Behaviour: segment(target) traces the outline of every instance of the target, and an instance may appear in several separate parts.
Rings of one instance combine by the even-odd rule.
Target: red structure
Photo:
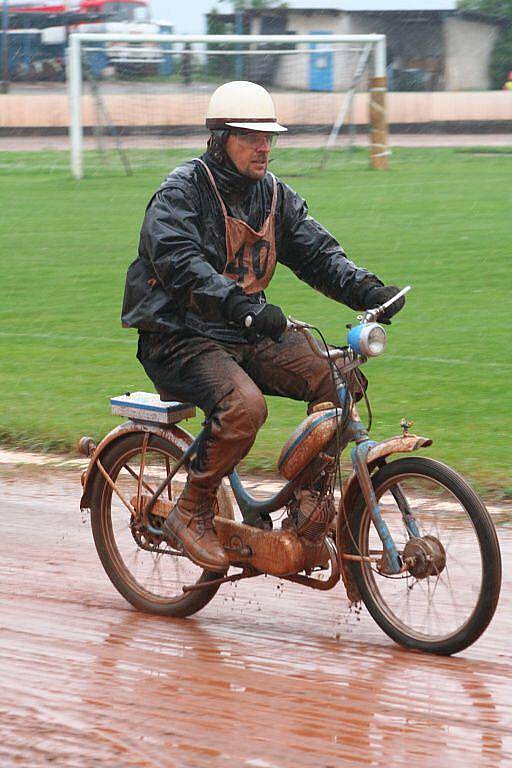
[[[80,0],[77,2],[54,3],[52,2],[43,3],[26,1],[28,2],[10,3],[10,11],[17,13],[27,12],[30,13],[48,13],[52,14],[73,12],[78,13],[87,13],[91,12],[95,14],[100,13],[110,14],[114,11],[113,7],[115,4],[115,14],[122,13],[124,10],[129,11],[135,7],[148,7],[150,0],[118,0],[114,3],[110,0]]]

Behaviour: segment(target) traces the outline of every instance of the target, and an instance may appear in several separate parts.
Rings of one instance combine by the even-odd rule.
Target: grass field
[[[414,420],[414,431],[435,439],[429,454],[444,460],[471,477],[482,490],[512,495],[510,434],[511,412],[512,343],[510,334],[512,226],[512,156],[495,152],[488,155],[447,149],[396,149],[389,172],[371,172],[362,152],[336,157],[325,172],[314,171],[319,155],[313,150],[277,150],[273,168],[308,200],[311,212],[338,237],[353,261],[378,273],[386,283],[413,286],[406,307],[390,328],[387,354],[365,366],[374,416],[372,435],[377,440],[398,432],[401,416]],[[168,169],[194,152],[134,152],[135,175],[127,177],[115,166],[105,172],[91,164],[89,176],[79,183],[69,178],[67,153],[0,153],[0,248],[2,269],[0,314],[1,390],[0,440],[7,444],[47,450],[71,450],[82,433],[100,436],[119,421],[110,415],[108,397],[127,391],[151,387],[135,358],[136,332],[121,329],[119,317],[126,267],[134,257],[145,203]],[[303,286],[287,269],[280,269],[272,283],[267,297],[295,316],[319,324],[330,341],[341,343],[353,313]],[[270,415],[246,466],[271,469],[284,440],[304,414],[304,405],[275,399],[270,402]]]

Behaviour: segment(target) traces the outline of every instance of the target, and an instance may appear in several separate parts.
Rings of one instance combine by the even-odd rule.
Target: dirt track
[[[342,588],[323,594],[269,578],[223,587],[211,604],[193,619],[174,621],[135,613],[111,587],[95,554],[87,519],[78,510],[80,489],[76,470],[60,473],[47,469],[32,469],[28,475],[8,473],[0,481],[0,528],[3,545],[0,569],[0,765],[5,768],[16,766],[111,767],[144,766],[249,766],[253,768],[375,766],[512,766],[512,722],[511,575],[506,569],[512,549],[512,529],[501,519],[499,528],[506,575],[498,613],[484,637],[459,657],[444,659],[405,652],[393,644],[365,614],[350,613]]]
[[[512,133],[488,134],[461,134],[412,133],[408,134],[389,134],[389,147],[512,147]],[[0,136],[0,151],[44,151],[69,149],[69,138],[65,136]],[[204,144],[207,137],[206,136],[126,136],[122,138],[123,147],[127,148],[143,149],[196,148]],[[299,134],[287,136],[279,146],[286,147],[325,147],[326,135]],[[96,140],[89,136],[84,139],[84,149],[96,149]],[[368,144],[368,136],[360,135],[353,140],[363,147]],[[339,141],[341,147],[346,138],[345,138]]]

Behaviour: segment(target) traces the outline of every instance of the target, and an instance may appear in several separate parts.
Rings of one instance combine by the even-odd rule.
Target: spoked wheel
[[[495,528],[486,509],[472,488],[455,472],[445,465],[427,458],[415,457],[401,459],[387,464],[373,476],[373,484],[380,509],[406,569],[398,575],[387,575],[383,559],[383,547],[361,495],[350,514],[350,525],[352,533],[352,554],[359,554],[371,559],[353,563],[353,573],[363,600],[371,615],[388,636],[403,646],[445,655],[459,652],[473,643],[483,632],[493,617],[498,600],[501,582],[501,558]],[[416,522],[405,525],[408,511]]]
[[[182,591],[183,586],[207,582],[219,578],[219,574],[206,571],[192,563],[183,552],[170,546],[150,529],[160,529],[169,509],[179,496],[186,479],[186,473],[181,469],[171,482],[171,487],[164,491],[149,518],[149,530],[143,518],[143,509],[152,494],[182,455],[181,449],[175,444],[150,433],[140,432],[128,434],[115,442],[101,458],[101,462],[113,485],[99,472],[96,478],[91,496],[91,521],[95,545],[106,573],[118,591],[138,610],[175,617],[184,617],[195,613],[207,604],[217,592],[219,584],[186,593]],[[222,491],[218,497],[216,514],[231,516],[229,507],[223,503]]]

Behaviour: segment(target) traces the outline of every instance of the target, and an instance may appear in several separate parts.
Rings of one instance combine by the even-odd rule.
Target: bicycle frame
[[[356,444],[351,453],[352,465],[374,524],[383,545],[387,565],[385,573],[396,574],[402,570],[402,561],[388,528],[380,512],[378,503],[375,497],[367,461],[368,451],[378,443],[369,439],[368,432],[360,420],[353,396],[345,384],[341,383],[337,388],[339,405],[343,412],[348,414],[340,439],[340,447],[352,442]],[[267,515],[283,507],[292,499],[295,490],[300,484],[300,476],[286,483],[277,493],[264,500],[257,500],[245,489],[236,469],[228,477],[232,489],[242,515],[243,523],[254,526],[261,518],[262,514]],[[161,531],[150,524],[149,516],[157,500],[181,467],[185,465],[195,454],[205,431],[201,431],[156,490],[143,511],[143,515],[149,531],[156,536],[162,536]],[[405,524],[411,535],[418,535],[415,522],[402,497],[397,499]]]
[[[405,421],[403,437],[379,443],[371,440],[358,415],[355,399],[343,376],[366,361],[366,356],[380,354],[374,347],[364,346],[370,337],[369,333],[379,332],[382,338],[383,329],[373,321],[390,304],[409,290],[409,285],[382,306],[366,312],[359,325],[349,331],[349,347],[322,350],[310,332],[312,326],[289,317],[288,332],[299,332],[303,333],[313,353],[330,362],[342,359],[341,364],[332,368],[337,400],[336,408],[340,408],[342,426],[337,435],[336,461],[347,444],[356,443],[351,452],[353,475],[349,479],[347,497],[355,500],[354,492],[361,493],[383,546],[383,555],[379,569],[388,574],[398,574],[404,569],[404,565],[385,521],[382,516],[373,488],[370,469],[385,462],[388,455],[400,451],[410,451],[431,443],[428,439],[409,435]],[[257,500],[246,491],[236,470],[227,476],[242,515],[243,524],[255,527],[261,527],[262,518],[285,506],[293,499],[296,489],[302,487],[304,476],[315,459],[311,458],[307,467],[299,467],[299,473],[287,482],[275,495],[263,500]],[[150,515],[163,491],[169,486],[176,473],[192,459],[205,435],[204,429],[186,447],[180,459],[168,473],[141,511],[144,523],[150,533],[156,537],[162,537],[161,530],[150,524]],[[404,524],[411,538],[419,536],[418,527],[400,487],[396,485],[391,492],[403,517]],[[100,461],[101,452],[109,441],[107,436],[92,454],[89,470],[84,480],[84,492],[82,503],[86,502],[92,473],[90,469],[94,466],[109,481]],[[337,533],[341,542],[341,517],[338,513]],[[338,556],[340,562],[343,556],[339,551]]]

